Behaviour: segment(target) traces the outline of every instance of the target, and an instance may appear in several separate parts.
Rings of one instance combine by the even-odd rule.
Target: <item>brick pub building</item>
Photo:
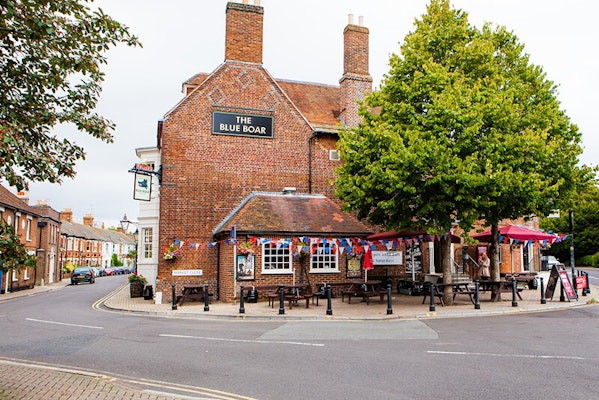
[[[341,211],[334,195],[334,170],[339,164],[336,144],[340,127],[355,127],[359,122],[357,102],[372,90],[372,79],[369,73],[369,30],[351,19],[343,32],[344,53],[343,72],[338,85],[319,84],[275,79],[262,64],[264,10],[256,0],[253,4],[244,3],[228,2],[226,9],[225,60],[211,73],[199,73],[183,83],[184,98],[167,113],[158,125],[157,148],[138,149],[139,158],[147,158],[160,174],[160,185],[155,184],[153,206],[140,208],[140,249],[139,271],[149,277],[162,301],[171,301],[172,284],[179,296],[184,286],[208,285],[221,301],[232,301],[238,297],[241,283],[247,287],[294,283],[298,280],[312,284],[342,282],[353,277],[364,277],[364,271],[349,271],[348,260],[366,247],[362,241],[374,230]],[[435,265],[440,266],[440,251],[433,238],[417,238],[419,272],[435,272]],[[401,264],[385,268],[385,273],[397,276],[408,273],[405,256]],[[414,239],[394,243],[393,248],[415,252]],[[454,261],[461,262],[461,248],[452,249]],[[175,256],[166,255],[167,247],[177,251]]]
[[[221,300],[230,301],[237,296],[237,256],[245,245],[254,256],[255,277],[245,286],[288,283],[300,275],[299,259],[291,257],[294,250],[319,252],[326,261],[304,260],[307,278],[319,282],[345,279],[345,260],[336,238],[363,238],[372,233],[371,229],[340,210],[334,199],[334,169],[339,165],[336,149],[337,131],[342,126],[357,125],[357,101],[371,90],[372,80],[368,71],[368,28],[350,23],[344,30],[344,73],[338,86],[274,79],[262,64],[264,10],[258,3],[245,3],[227,3],[225,61],[210,74],[197,74],[183,84],[184,98],[159,122],[158,133],[161,173],[156,291],[163,293],[165,302],[170,299],[171,284],[175,283],[179,295],[184,285],[208,283]],[[163,255],[165,248],[172,245],[178,249],[179,256],[167,260]],[[232,225],[236,228],[236,241],[230,238]]]

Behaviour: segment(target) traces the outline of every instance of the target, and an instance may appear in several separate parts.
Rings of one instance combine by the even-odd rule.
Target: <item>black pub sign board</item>
[[[260,115],[217,112],[213,112],[212,119],[212,133],[215,134],[256,137],[273,138],[273,117]]]

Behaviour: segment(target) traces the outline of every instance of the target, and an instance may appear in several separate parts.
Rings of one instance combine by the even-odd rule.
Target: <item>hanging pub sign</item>
[[[134,200],[151,201],[152,176],[154,175],[158,176],[159,182],[161,178],[161,167],[158,171],[154,171],[154,165],[143,163],[136,163],[129,171],[130,173],[134,173],[134,185],[133,196]]]
[[[149,201],[151,200],[151,196],[152,176],[150,175],[135,173],[134,194],[133,198],[136,200]]]
[[[273,117],[269,116],[248,114],[229,113],[221,112],[213,112],[212,119],[212,134],[256,137],[273,138]]]

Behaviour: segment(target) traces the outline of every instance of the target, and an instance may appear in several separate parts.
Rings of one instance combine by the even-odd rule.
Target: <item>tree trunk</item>
[[[490,255],[489,255],[491,263],[491,282],[499,282],[500,280],[499,250],[499,228],[497,223],[494,224],[492,224],[491,229],[492,237],[490,247]],[[493,284],[492,287],[492,298],[496,298],[496,292],[500,289]]]
[[[450,233],[446,235],[442,235],[441,242],[442,264],[443,279],[443,283],[447,284],[452,282],[452,257],[451,246],[452,242]],[[451,286],[446,286],[443,293],[444,303],[447,305],[453,305],[453,291]]]

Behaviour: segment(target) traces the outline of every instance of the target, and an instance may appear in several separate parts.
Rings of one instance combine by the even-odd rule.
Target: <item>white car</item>
[[[548,255],[550,256],[541,256],[541,260],[542,270],[545,271],[549,271],[556,265],[565,265],[558,260],[557,260],[555,256],[554,256]]]

